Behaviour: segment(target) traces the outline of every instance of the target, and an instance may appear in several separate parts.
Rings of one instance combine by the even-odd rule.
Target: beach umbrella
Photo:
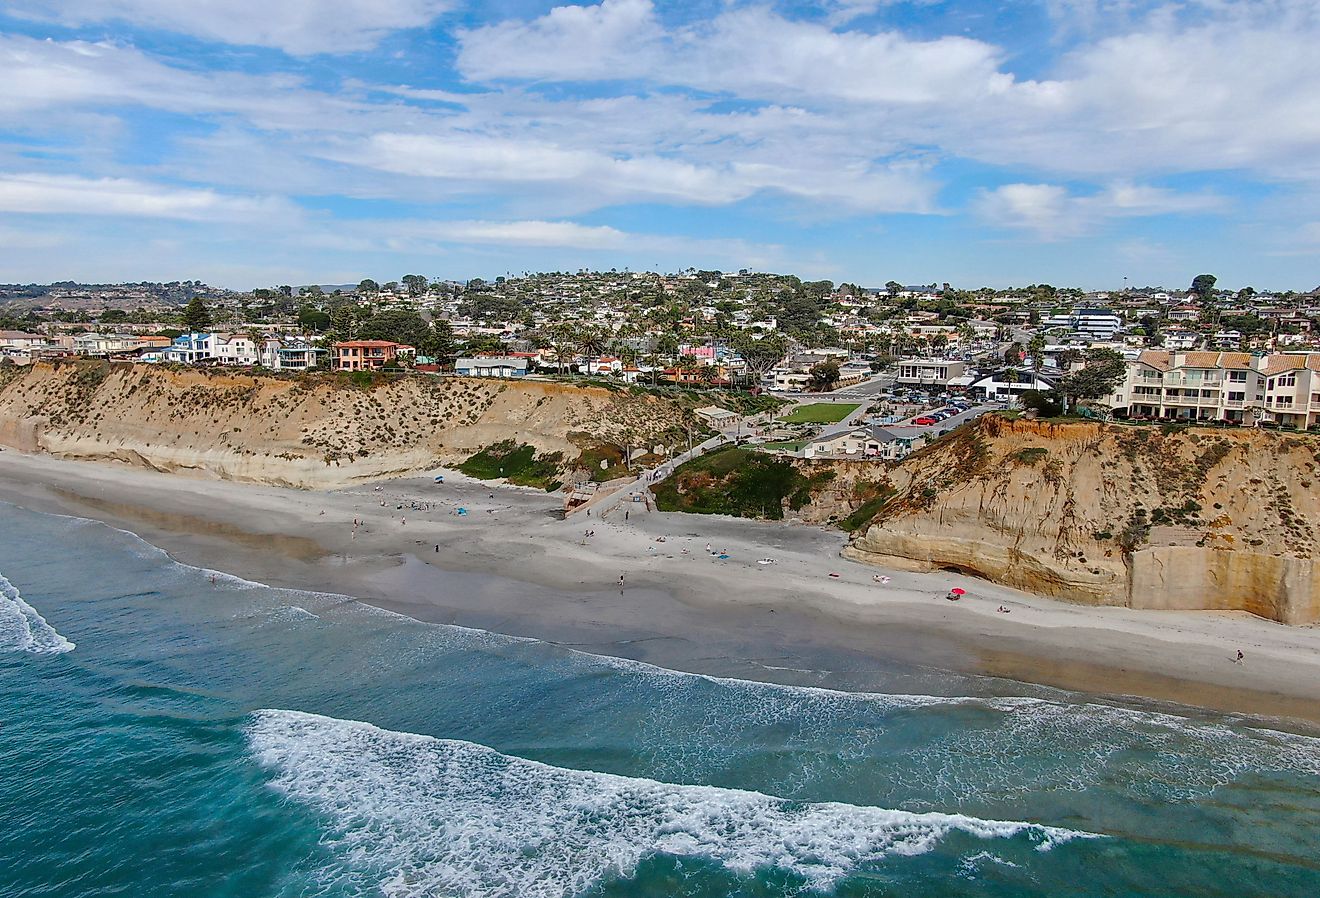
[[[966,594],[965,590],[961,588],[954,588],[950,590],[951,594],[958,596],[961,596]]]

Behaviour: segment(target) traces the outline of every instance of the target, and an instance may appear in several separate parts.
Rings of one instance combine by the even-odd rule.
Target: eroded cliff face
[[[1315,570],[1320,503],[1320,438],[1264,432],[1197,428],[1172,431],[1090,423],[1047,424],[988,416],[916,453],[889,473],[897,491],[844,553],[857,560],[921,570],[956,569],[1027,591],[1079,602],[1157,609],[1244,610],[1291,625],[1320,622],[1320,579]]]
[[[144,365],[73,362],[0,370],[0,446],[79,459],[116,460],[169,472],[190,471],[207,476],[308,488],[329,488],[355,481],[422,470],[441,464],[461,461],[482,448],[507,439],[531,445],[541,452],[559,452],[571,463],[586,438],[633,448],[677,444],[691,413],[677,404],[659,397],[556,384],[410,376],[386,379],[367,389],[332,375],[264,376],[213,370],[175,370]]]

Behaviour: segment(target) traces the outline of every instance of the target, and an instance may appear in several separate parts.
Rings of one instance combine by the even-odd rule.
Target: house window
[[[1229,373],[1229,380],[1238,383],[1245,383],[1247,379],[1247,372],[1243,371],[1233,371]]]
[[[1241,402],[1245,400],[1245,392],[1229,392],[1227,397],[1229,401]]]
[[[1293,405],[1293,397],[1289,396],[1281,396],[1275,398],[1275,405],[1289,407]]]
[[[1296,379],[1294,374],[1287,374],[1279,377],[1274,381],[1273,386],[1280,387],[1288,387],[1295,386]]]

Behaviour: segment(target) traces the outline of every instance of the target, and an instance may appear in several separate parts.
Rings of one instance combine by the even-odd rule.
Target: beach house
[[[461,357],[455,360],[455,373],[461,376],[480,377],[513,378],[526,376],[528,369],[528,358],[521,356],[499,356],[497,357]]]
[[[417,352],[413,346],[382,340],[358,340],[352,341],[337,342],[333,344],[335,370],[345,371],[376,370],[397,365],[401,356],[413,356]]]
[[[808,443],[804,451],[805,458],[863,458],[889,460],[900,460],[926,443],[928,431],[921,427],[895,427],[867,426],[846,431],[823,435]]]

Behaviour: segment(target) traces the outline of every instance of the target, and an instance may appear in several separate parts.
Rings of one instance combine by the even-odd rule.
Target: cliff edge
[[[1082,603],[1173,610],[1238,610],[1291,625],[1320,622],[1320,579],[1316,572],[1316,526],[1320,519],[1320,438],[1250,430],[1130,427],[1095,423],[1045,423],[986,416],[925,447],[889,472],[895,490],[844,551],[847,556],[864,562],[921,570],[957,570],[1027,591]]]
[[[572,467],[586,443],[599,442],[631,448],[678,445],[694,421],[690,411],[674,401],[649,394],[546,382],[443,378],[424,375],[378,376],[364,384],[331,374],[281,375],[244,374],[224,369],[189,369],[91,361],[75,361],[0,368],[0,446],[76,459],[119,461],[166,471],[305,488],[325,488],[461,462],[486,447],[506,441],[529,446]]]

